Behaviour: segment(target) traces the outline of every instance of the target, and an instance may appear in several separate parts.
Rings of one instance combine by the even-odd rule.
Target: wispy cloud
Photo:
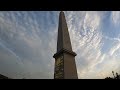
[[[120,17],[120,12],[118,11],[113,11],[111,15],[111,19],[113,24],[117,26],[120,25],[120,21],[119,23]]]
[[[16,78],[23,78],[21,77],[30,78],[53,78],[54,70],[54,60],[53,55],[56,51],[57,41],[58,19],[58,17],[59,13],[55,11],[48,11],[50,12],[44,11],[1,11],[0,14],[0,54],[1,52],[0,68],[5,67],[13,67],[11,66],[17,67],[16,69],[12,69],[6,70],[0,69],[2,74],[3,72],[8,74],[8,75],[12,76],[12,75]],[[73,48],[73,51],[77,52],[76,61],[79,78],[103,78],[111,73],[112,70],[118,70],[119,66],[119,60],[120,45],[119,34],[120,36],[119,27],[119,12],[109,12],[105,11],[101,12],[93,11],[79,11],[81,12],[75,11],[65,11],[66,18],[69,30],[71,40]],[[106,30],[110,25],[111,32],[115,32],[113,36],[112,33],[106,33],[110,30]],[[19,66],[14,62],[21,63]],[[12,64],[6,65],[8,64],[6,63],[14,63]],[[8,61],[9,59],[13,59],[9,62]],[[108,16],[108,12],[110,16],[109,18]],[[20,75],[17,73],[21,73]]]
[[[101,23],[105,23],[102,20],[104,19],[104,13],[106,13],[107,12],[84,12],[84,17],[82,19],[77,17],[76,16],[77,20],[75,21],[73,23],[73,18],[75,19],[74,15],[76,13],[73,13],[73,15],[67,16],[71,18],[68,19],[68,24],[70,28],[69,27],[71,34],[72,39],[73,43],[73,48],[77,53],[78,54],[76,58],[77,65],[78,69],[79,78],[103,78],[109,74],[107,73],[111,71],[113,67],[108,69],[103,69],[102,70],[102,66],[103,66],[107,68],[106,64],[110,62],[112,65],[112,61],[114,61],[115,62],[114,67],[117,64],[115,60],[117,60],[117,58],[113,56],[108,56],[111,55],[115,52],[115,51],[119,49],[119,44],[113,44],[116,45],[109,48],[110,50],[111,51],[107,52],[104,54],[101,50],[103,47],[103,45],[108,45],[104,43],[103,37],[107,37],[102,35],[103,31],[101,29]],[[119,38],[107,38],[115,41],[115,40],[119,41]],[[79,25],[77,28],[76,24],[76,21],[79,21],[77,24],[79,23]],[[102,63],[104,64],[100,67],[99,68],[97,67]],[[81,14],[81,12],[79,12],[79,17]],[[102,73],[101,75],[97,75],[98,72],[98,74]],[[108,18],[108,20],[110,19],[112,18]],[[114,59],[112,58],[110,57],[114,57]],[[116,70],[115,68],[112,70]],[[103,13],[103,14],[99,14],[102,13]],[[106,59],[107,57],[107,61]],[[96,77],[95,75],[96,73]],[[112,41],[111,42],[112,44]],[[105,62],[107,63],[104,63]],[[99,70],[99,73],[98,71]]]

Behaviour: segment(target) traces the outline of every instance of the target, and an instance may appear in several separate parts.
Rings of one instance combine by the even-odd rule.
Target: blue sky
[[[8,76],[12,78],[30,78],[51,79],[53,78],[54,70],[54,60],[53,56],[55,52],[56,54],[58,24],[59,12],[60,11],[0,11],[0,73],[4,75]],[[67,22],[71,40],[73,49],[77,54],[76,58],[75,56],[77,68],[79,78],[104,78],[107,76],[112,76],[112,70],[118,72],[119,74],[120,62],[120,29],[120,12],[116,11],[65,11],[65,14]]]

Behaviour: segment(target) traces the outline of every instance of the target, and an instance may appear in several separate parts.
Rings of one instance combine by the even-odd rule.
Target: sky
[[[0,74],[2,74],[11,78],[18,79],[24,78],[29,79],[53,79],[54,77],[54,65],[55,61],[53,57],[53,55],[56,53],[57,45],[58,19],[59,19],[59,11],[0,11]],[[67,23],[72,45],[73,51],[77,53],[77,55],[75,58],[77,69],[77,71],[79,79],[102,79],[108,76],[112,76],[112,71],[114,71],[120,73],[120,69],[119,71],[120,65],[120,12],[118,11],[64,11],[65,13]]]

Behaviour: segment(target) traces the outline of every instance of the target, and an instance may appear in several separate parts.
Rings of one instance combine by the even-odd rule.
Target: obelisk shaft
[[[59,19],[58,35],[57,44],[57,50],[56,55],[55,53],[53,57],[55,58],[55,69],[54,78],[57,79],[78,79],[76,66],[75,61],[75,59],[76,53],[72,51],[72,48],[70,38],[68,29],[65,17],[64,12],[60,12]]]
[[[66,49],[70,51],[72,51],[72,48],[70,39],[68,31],[68,29],[65,17],[64,12],[61,11],[59,17],[59,22],[58,33],[58,37],[57,48],[57,52],[58,52],[62,49]]]

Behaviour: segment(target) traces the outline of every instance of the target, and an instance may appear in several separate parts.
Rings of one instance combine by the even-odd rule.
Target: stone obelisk
[[[57,50],[56,55],[55,53],[53,57],[55,58],[55,64],[54,75],[54,79],[78,79],[77,71],[76,66],[75,59],[76,53],[72,51],[72,48],[69,34],[67,25],[64,13],[65,12],[61,11],[59,17],[59,24],[58,31],[57,46]]]

